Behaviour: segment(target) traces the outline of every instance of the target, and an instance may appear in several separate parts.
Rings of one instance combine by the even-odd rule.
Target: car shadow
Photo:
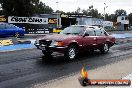
[[[43,65],[58,65],[70,63],[78,62],[86,60],[93,60],[94,57],[102,56],[103,55],[104,57],[104,54],[102,54],[98,51],[93,51],[95,52],[90,52],[80,53],[77,57],[76,59],[72,60],[68,61],[70,60],[66,60],[63,54],[56,54],[58,55],[54,54],[51,56],[47,56],[43,55],[41,59],[38,60],[39,66],[40,64]]]

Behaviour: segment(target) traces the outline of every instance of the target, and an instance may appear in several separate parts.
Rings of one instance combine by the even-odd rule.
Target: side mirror
[[[86,33],[83,35],[83,37],[88,36],[90,35]]]

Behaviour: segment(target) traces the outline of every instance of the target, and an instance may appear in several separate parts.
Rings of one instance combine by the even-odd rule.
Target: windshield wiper
[[[77,35],[80,33],[71,33]]]
[[[63,33],[68,35],[71,34],[78,35],[80,33]]]
[[[65,33],[63,34],[67,34],[67,35],[72,33]]]

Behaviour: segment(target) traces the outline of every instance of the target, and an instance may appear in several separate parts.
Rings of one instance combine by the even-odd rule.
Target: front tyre
[[[77,47],[73,45],[71,46],[69,46],[66,51],[64,55],[67,60],[72,60],[76,58],[77,56]]]
[[[109,46],[106,42],[101,49],[100,48],[101,53],[105,54],[108,53],[109,49]]]

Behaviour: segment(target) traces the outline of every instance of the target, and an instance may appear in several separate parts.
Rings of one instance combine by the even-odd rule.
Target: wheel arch
[[[68,47],[71,46],[77,46],[75,47],[79,48],[79,46],[77,42],[71,42],[68,46]]]

